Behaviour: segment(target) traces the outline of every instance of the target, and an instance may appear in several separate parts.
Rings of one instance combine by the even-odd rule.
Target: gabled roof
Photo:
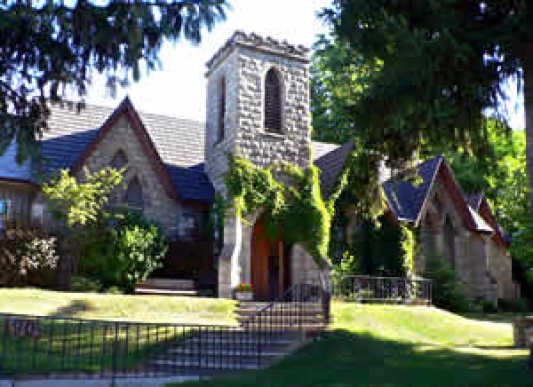
[[[348,142],[340,146],[325,143],[313,142],[314,154],[314,165],[320,169],[320,181],[321,191],[324,198],[329,197],[335,189],[343,172],[345,164],[353,149],[353,142]]]
[[[425,201],[430,191],[432,184],[442,162],[443,156],[437,156],[418,165],[416,173],[422,180],[420,184],[414,185],[410,181],[395,179],[390,179],[383,183],[383,188],[390,207],[400,221],[405,221],[413,223],[417,222]]]
[[[83,162],[105,136],[118,118],[123,116],[130,121],[152,162],[169,194],[178,199],[210,203],[214,201],[214,190],[204,170],[205,123],[172,117],[145,113],[136,111],[129,99],[125,99],[116,109],[87,105],[79,112],[73,107],[52,106],[52,113],[48,122],[49,130],[44,133],[42,143],[43,167],[46,175],[61,169],[79,169]],[[342,146],[319,142],[311,142],[316,165],[321,169],[321,185],[325,195],[329,195],[333,189],[349,154],[350,146],[346,144]]]
[[[183,200],[210,202],[214,200],[213,188],[203,170],[204,125],[200,122],[137,112],[129,100],[125,99],[116,110],[88,105],[79,113],[73,108],[54,106],[48,123],[50,130],[45,132],[42,142],[42,149],[44,172],[48,174],[62,168],[80,168],[84,160],[95,148],[119,117],[124,117],[129,120],[145,151],[169,196]]]
[[[471,194],[467,196],[467,199],[470,204],[490,227],[494,230],[493,239],[497,242],[503,245],[508,246],[510,241],[504,230],[502,228],[498,223],[488,202],[483,192],[476,192],[478,193]]]
[[[455,180],[453,173],[451,169],[443,156],[439,155],[424,162],[418,165],[415,172],[422,180],[420,184],[415,185],[409,181],[396,178],[386,181],[383,186],[387,200],[391,209],[400,221],[405,221],[413,223],[415,227],[419,225],[435,181],[437,177],[440,177],[444,187],[452,199],[465,227],[472,231],[487,233],[493,233],[492,229],[468,204],[459,186]]]

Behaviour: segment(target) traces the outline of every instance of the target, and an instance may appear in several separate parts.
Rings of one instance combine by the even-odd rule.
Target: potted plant
[[[254,297],[252,284],[244,282],[240,284],[234,289],[235,299],[241,301],[252,301]]]

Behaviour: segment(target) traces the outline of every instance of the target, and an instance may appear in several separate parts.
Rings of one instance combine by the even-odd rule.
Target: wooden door
[[[272,240],[268,237],[263,221],[260,218],[255,225],[252,236],[251,263],[251,276],[256,300],[266,301],[275,299],[282,295],[289,285],[289,262],[285,254],[285,247],[282,239]]]

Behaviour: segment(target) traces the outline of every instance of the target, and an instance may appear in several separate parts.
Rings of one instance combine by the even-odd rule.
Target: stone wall
[[[303,168],[310,167],[311,143],[310,133],[311,121],[310,106],[309,61],[306,49],[291,46],[286,43],[237,32],[208,64],[206,135],[206,171],[218,194],[226,196],[227,192],[223,177],[227,169],[227,155],[231,154],[246,158],[261,167],[282,163],[291,163]],[[251,241],[254,221],[243,223],[231,213],[226,219],[224,230],[224,244],[218,261],[219,277],[219,297],[230,297],[232,288],[240,282],[249,281],[251,277]],[[269,133],[263,126],[264,86],[266,73],[273,67],[282,81],[282,134]],[[311,257],[295,247],[293,266],[304,271],[314,264]],[[218,139],[221,98],[221,83],[224,78],[226,87],[224,125],[224,137],[222,141]],[[301,274],[293,271],[293,282],[300,278]]]
[[[456,206],[439,177],[437,177],[424,208],[421,219],[421,232],[422,252],[416,259],[415,264],[416,272],[422,274],[425,266],[425,255],[435,252],[448,259],[464,286],[469,298],[497,299],[499,286],[496,279],[489,270],[489,263],[487,245],[491,236],[468,230],[464,225],[461,217],[457,210]],[[453,228],[453,246],[448,246],[444,233],[445,222],[450,222]],[[450,249],[453,249],[455,257],[450,256]]]
[[[507,247],[501,245],[493,239],[488,240],[489,270],[494,276],[498,283],[498,298],[516,298],[516,287],[513,282],[512,273],[512,260],[509,254]]]
[[[120,201],[125,192],[125,187],[136,177],[142,186],[143,204],[143,214],[146,218],[157,222],[169,236],[177,233],[182,207],[173,199],[168,196],[156,173],[152,168],[150,161],[144,152],[142,147],[127,119],[121,118],[87,159],[84,165],[89,171],[94,172],[110,165],[118,151],[122,150],[128,158],[128,168],[125,174],[123,186],[113,194],[115,200]],[[79,179],[83,177],[83,170],[78,175]]]

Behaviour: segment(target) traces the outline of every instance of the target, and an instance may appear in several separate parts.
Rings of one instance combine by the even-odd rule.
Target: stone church
[[[326,198],[335,188],[352,144],[339,145],[311,141],[310,89],[308,48],[237,31],[207,64],[207,114],[205,123],[139,112],[126,97],[115,110],[89,105],[80,112],[66,106],[53,106],[48,128],[42,139],[42,168],[37,171],[31,161],[19,166],[15,162],[15,144],[0,159],[0,230],[10,224],[40,224],[47,228],[50,223],[40,190],[40,183],[59,169],[69,169],[75,176],[81,176],[85,168],[94,171],[106,166],[127,167],[125,178],[126,186],[114,199],[142,213],[162,227],[170,241],[189,241],[194,247],[197,240],[206,239],[206,219],[212,208],[216,195],[227,195],[223,177],[227,169],[227,154],[237,154],[262,167],[275,163],[288,162],[304,168],[312,162],[321,170],[321,191]],[[387,181],[383,185],[389,204],[389,214],[399,223],[407,223],[422,230],[424,251],[438,251],[448,258],[467,287],[470,297],[511,298],[516,296],[507,239],[495,220],[487,201],[480,194],[467,198],[455,181],[453,173],[443,157],[437,157],[421,164],[417,169],[424,183],[414,187],[409,182]],[[253,282],[256,298],[264,300],[276,297],[292,284],[317,280],[321,273],[309,254],[299,245],[290,246],[281,239],[273,241],[267,237],[260,214],[244,222],[231,213],[225,217],[223,244],[211,252],[211,262],[193,272],[198,276],[211,276],[219,297],[231,298],[234,287],[243,282]],[[417,272],[423,272],[424,258],[423,253],[416,261]]]

